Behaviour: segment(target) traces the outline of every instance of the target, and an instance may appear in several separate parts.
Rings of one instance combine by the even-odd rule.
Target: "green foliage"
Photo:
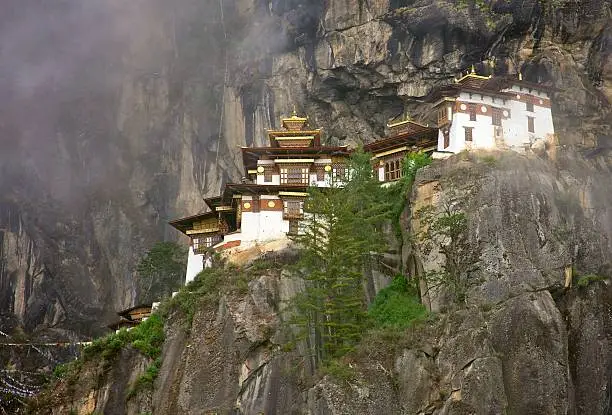
[[[337,380],[345,382],[353,381],[357,376],[357,371],[352,367],[347,364],[345,364],[339,360],[335,359],[326,363],[321,367],[320,372],[323,376],[327,375]]]
[[[390,285],[379,292],[374,301],[371,305],[368,313],[375,326],[384,328],[391,327],[402,329],[410,326],[414,321],[422,319],[427,316],[428,312],[420,302],[418,294],[414,287],[410,287],[406,278],[401,275],[397,275]]]
[[[391,213],[390,218],[397,236],[401,240],[402,235],[400,222],[400,218],[406,206],[408,195],[411,190],[414,180],[419,169],[431,164],[432,160],[430,156],[420,151],[418,152],[412,152],[407,154],[402,163],[402,178],[384,190],[385,194],[385,198],[391,205]]]
[[[139,376],[130,389],[127,395],[128,400],[133,397],[139,392],[145,390],[150,390],[154,387],[154,383],[158,376],[160,371],[162,362],[161,358],[156,358],[152,364],[148,366],[147,370],[141,375]]]
[[[577,277],[576,287],[582,288],[586,287],[592,283],[595,282],[608,280],[608,277],[592,274],[588,274],[586,275],[582,275]]]
[[[163,297],[167,297],[181,286],[183,280],[187,254],[185,247],[172,242],[158,242],[151,248],[141,260],[137,268],[139,294],[140,302],[151,302]]]
[[[476,261],[477,254],[472,251],[467,241],[468,222],[465,213],[460,210],[460,199],[450,190],[446,199],[442,201],[440,209],[433,206],[425,206],[415,213],[421,224],[422,231],[417,235],[421,251],[426,255],[435,250],[444,255],[445,263],[442,270],[426,273],[424,277],[430,290],[445,287],[454,301],[460,303],[464,301],[468,286],[467,273]]]
[[[248,285],[251,280],[277,267],[272,261],[259,260],[244,268],[240,268],[233,265],[221,266],[205,269],[196,276],[194,280],[179,290],[178,294],[160,304],[158,313],[163,317],[167,317],[174,309],[180,311],[185,318],[185,329],[190,329],[197,306],[200,302],[217,303],[223,294],[233,294],[244,295],[248,290]]]
[[[78,371],[80,367],[80,363],[77,359],[73,361],[55,366],[53,370],[53,376],[58,379],[62,379],[70,376],[74,374]]]
[[[160,356],[161,352],[161,348],[165,339],[163,321],[159,315],[154,314],[137,326],[130,330],[123,329],[118,332],[97,339],[83,350],[83,357],[85,361],[97,358],[102,358],[105,362],[109,362],[119,353],[121,349],[130,346],[138,350],[147,357],[154,359]]]
[[[384,191],[373,174],[369,155],[357,150],[352,156],[349,165],[350,177],[344,187],[327,189],[312,188],[304,209],[308,220],[304,222],[299,235],[294,237],[301,251],[298,267],[306,283],[305,291],[294,298],[293,303],[296,312],[290,322],[301,332],[297,339],[307,341],[317,364],[340,357],[353,349],[367,323],[366,307],[361,275],[371,253],[381,252],[384,247],[381,231],[383,223],[389,219],[390,203],[385,202]]]

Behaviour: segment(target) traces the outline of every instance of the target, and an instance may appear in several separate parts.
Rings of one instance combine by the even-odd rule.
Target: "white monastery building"
[[[321,129],[308,129],[307,118],[298,117],[295,110],[291,117],[281,119],[282,129],[268,131],[269,147],[242,147],[243,161],[246,175],[241,183],[231,183],[226,185],[222,195],[205,200],[210,212],[172,221],[171,225],[189,237],[191,241],[185,282],[190,282],[210,262],[210,249],[217,251],[231,249],[235,252],[248,249],[258,244],[288,239],[288,235],[298,233],[298,225],[304,216],[303,206],[309,186],[328,187],[335,183],[344,183],[348,150],[346,146],[334,147],[321,145]]]
[[[325,187],[346,180],[348,147],[321,146],[321,129],[309,129],[307,118],[298,117],[295,110],[291,117],[281,119],[282,129],[268,131],[269,147],[242,147],[245,176],[241,183],[226,184],[222,195],[204,200],[211,211],[170,222],[172,226],[189,237],[190,243],[186,282],[193,280],[198,273],[211,264],[211,251],[231,250],[237,252],[274,241],[288,240],[288,235],[298,232],[298,223],[304,219],[303,206],[308,186]],[[381,182],[391,182],[401,178],[403,161],[408,152],[423,151],[437,158],[444,158],[464,150],[493,149],[509,149],[521,152],[554,139],[554,129],[551,110],[551,94],[554,88],[522,80],[521,76],[494,77],[477,75],[473,67],[470,72],[453,83],[436,89],[424,99],[433,106],[433,126],[406,118],[388,125],[389,133],[387,137],[364,146],[365,151],[372,153],[373,170]]]

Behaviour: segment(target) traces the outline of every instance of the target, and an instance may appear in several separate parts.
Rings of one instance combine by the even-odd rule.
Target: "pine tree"
[[[307,341],[313,354],[315,366],[345,354],[352,349],[359,340],[366,323],[366,304],[363,280],[363,269],[370,255],[381,252],[384,247],[381,231],[383,222],[389,218],[390,206],[385,200],[384,192],[372,171],[369,154],[358,151],[353,154],[350,160],[348,181],[342,186],[333,186],[329,188],[312,188],[305,204],[305,218],[299,234],[295,238],[301,250],[301,259],[298,266],[306,282],[306,290],[295,298],[295,316],[291,322],[301,329],[301,339]]]

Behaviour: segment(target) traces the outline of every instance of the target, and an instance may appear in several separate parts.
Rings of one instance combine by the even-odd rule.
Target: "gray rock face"
[[[224,181],[240,179],[241,170],[238,145],[265,144],[265,131],[295,105],[325,131],[327,141],[350,144],[368,142],[384,134],[384,123],[407,108],[420,117],[428,109],[415,103],[435,85],[450,81],[458,71],[494,55],[498,72],[523,70],[529,79],[554,82],[561,89],[555,110],[562,144],[608,147],[610,44],[605,1],[588,2],[577,8],[570,4],[554,12],[535,3],[495,3],[483,8],[444,2],[365,1],[355,0],[270,2],[266,4],[249,0],[223,2],[186,0],[177,8],[159,0],[151,3],[145,12],[136,6],[109,0],[84,9],[78,1],[42,10],[35,1],[20,2],[0,35],[6,56],[1,87],[5,104],[0,107],[1,137],[19,137],[18,141],[2,139],[2,210],[11,202],[38,257],[30,259],[44,267],[51,290],[34,287],[20,300],[11,288],[8,302],[22,304],[16,314],[41,329],[57,318],[43,308],[63,310],[66,316],[56,327],[86,333],[77,321],[94,321],[98,330],[114,310],[129,305],[135,298],[133,272],[139,257],[154,240],[177,237],[164,223],[168,219],[202,210],[201,197],[216,193]],[[41,33],[61,39],[48,48],[32,41],[22,29],[35,23]],[[45,76],[35,73],[28,56],[39,56]],[[6,251],[1,263],[15,263],[23,260]],[[79,49],[62,48],[83,33]],[[92,309],[81,316],[81,303]],[[63,299],[59,293],[68,293],[75,300]]]
[[[274,337],[258,335],[258,328],[274,328],[266,301],[228,301],[220,309],[200,311],[192,338],[178,332],[168,338],[163,372],[152,402],[163,413],[200,413],[207,410],[277,413],[305,412],[322,413],[603,413],[610,408],[610,287],[603,283],[562,293],[567,266],[574,265],[580,272],[610,275],[611,230],[609,178],[611,71],[609,0],[544,5],[533,1],[494,2],[489,5],[441,1],[365,0],[217,1],[185,0],[181,3],[153,0],[144,8],[137,2],[104,1],[85,7],[83,2],[68,1],[56,6],[25,0],[0,16],[0,240],[0,307],[3,325],[26,327],[56,337],[99,333],[114,311],[134,301],[134,267],[146,247],[157,239],[176,237],[164,223],[171,217],[195,213],[203,207],[200,197],[215,194],[226,180],[241,178],[238,145],[265,144],[265,130],[295,106],[325,131],[326,142],[348,144],[367,142],[383,135],[386,121],[406,109],[426,120],[429,109],[418,101],[436,85],[452,81],[457,72],[495,56],[497,73],[522,71],[528,80],[552,81],[560,90],[555,100],[555,122],[561,146],[590,150],[590,160],[559,155],[555,164],[535,158],[503,157],[495,162],[456,159],[432,168],[418,180],[412,207],[446,196],[450,188],[462,193],[461,207],[469,214],[469,243],[478,262],[464,274],[470,283],[465,298],[468,311],[442,318],[436,325],[437,335],[423,335],[418,346],[399,350],[391,365],[355,362],[361,377],[352,387],[327,378],[310,389],[289,376],[294,361],[276,352]],[[438,254],[427,255],[404,244],[405,267],[411,274],[438,269],[445,259]],[[279,296],[300,284],[282,281],[252,289]],[[445,298],[431,296],[427,305],[437,310],[449,306]],[[41,38],[53,39],[52,45],[38,43]]]

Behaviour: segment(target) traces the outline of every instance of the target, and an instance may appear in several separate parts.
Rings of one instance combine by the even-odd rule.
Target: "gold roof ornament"
[[[281,118],[281,123],[283,127],[290,131],[299,131],[303,130],[308,120],[308,117],[299,117],[295,105],[290,117]]]
[[[523,79],[522,73],[520,72],[519,71],[518,76],[519,81],[522,81]]]
[[[470,72],[470,74],[476,74],[476,72],[474,64],[472,64]]]

